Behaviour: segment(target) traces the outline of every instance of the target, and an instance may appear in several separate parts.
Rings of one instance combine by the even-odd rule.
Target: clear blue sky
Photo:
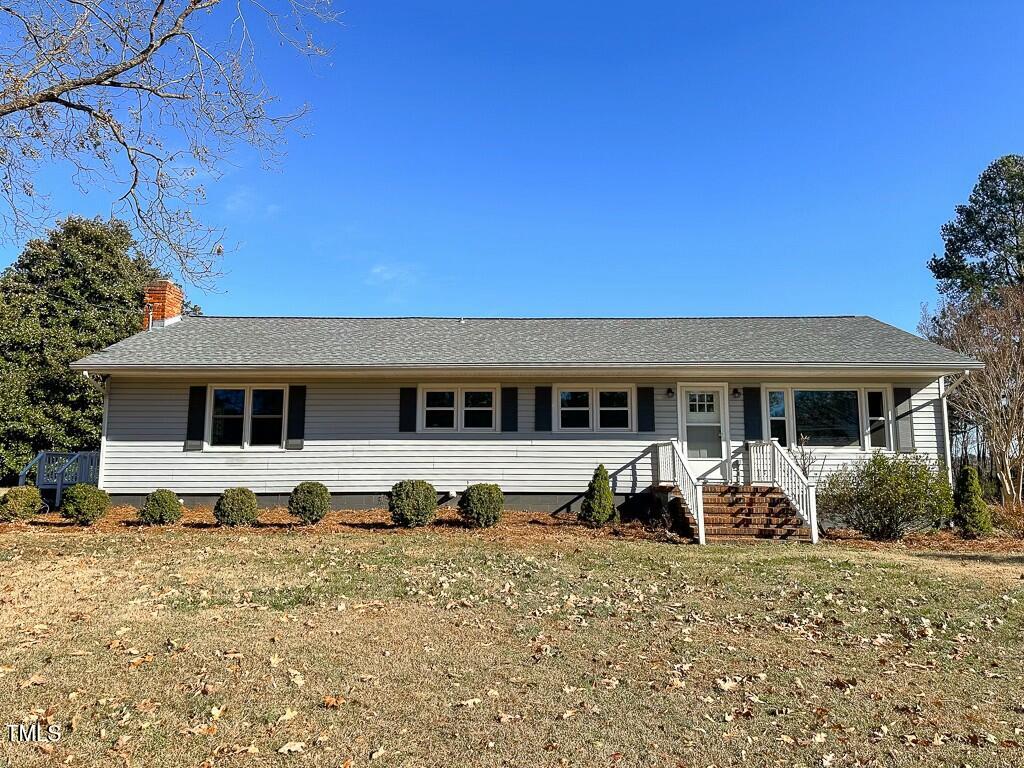
[[[237,242],[216,293],[192,295],[207,314],[682,315],[865,313],[913,330],[921,302],[935,299],[926,259],[942,246],[938,231],[987,164],[1000,154],[1024,152],[1024,3],[1016,2],[798,3],[389,2],[385,0],[338,0],[345,24],[329,32],[331,64],[311,66],[273,46],[264,72],[287,106],[310,102],[309,137],[290,140],[281,169],[266,172],[244,153],[211,192],[204,219],[228,229],[228,242]],[[103,198],[78,199],[63,183],[49,190],[61,211],[103,212]]]

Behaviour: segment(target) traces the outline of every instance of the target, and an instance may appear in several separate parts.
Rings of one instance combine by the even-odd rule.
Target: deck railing
[[[818,531],[816,501],[816,484],[808,479],[797,465],[791,455],[774,439],[747,443],[751,480],[755,484],[767,483],[782,489],[810,530],[812,543],[818,543]]]
[[[655,454],[655,484],[671,484],[679,489],[687,506],[697,522],[698,543],[706,544],[703,505],[703,487],[696,479],[682,451],[679,441],[674,439],[664,443],[658,443],[653,446]]]
[[[99,453],[94,451],[84,452],[60,452],[42,451],[19,473],[19,485],[25,485],[32,469],[36,471],[35,485],[41,490],[55,490],[55,507],[60,505],[64,489],[78,483],[98,484]]]

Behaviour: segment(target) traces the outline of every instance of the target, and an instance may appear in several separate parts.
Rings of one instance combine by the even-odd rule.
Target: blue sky
[[[336,315],[602,315],[869,314],[913,330],[921,302],[934,300],[934,284],[924,262],[941,246],[939,230],[987,164],[1000,154],[1024,152],[1024,3],[797,3],[389,2],[385,0],[339,0],[345,24],[328,32],[332,60],[311,65],[271,45],[263,73],[286,107],[306,101],[313,107],[305,138],[292,138],[280,168],[267,172],[245,152],[210,191],[203,219],[227,229],[232,251],[216,292],[191,294],[207,314]],[[57,211],[103,212],[109,200],[93,193],[83,199],[67,183],[46,175]]]

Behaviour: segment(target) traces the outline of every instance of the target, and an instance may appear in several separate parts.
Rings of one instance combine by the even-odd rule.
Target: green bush
[[[579,520],[588,525],[596,527],[611,521],[618,522],[618,517],[607,471],[602,463],[596,468],[583,499],[580,511],[578,515]]]
[[[435,488],[428,482],[420,480],[406,480],[395,484],[392,488],[389,498],[389,509],[393,522],[397,525],[405,527],[415,527],[428,524],[435,517],[437,505],[437,494]]]
[[[993,528],[992,513],[984,498],[977,470],[972,466],[964,466],[958,475],[953,497],[954,507],[953,522],[965,537],[974,538],[990,534]]]
[[[458,505],[460,515],[466,523],[474,527],[489,527],[494,525],[499,521],[504,505],[504,494],[498,485],[482,483],[470,485],[460,497]]]
[[[214,508],[214,517],[220,525],[232,526],[251,525],[258,519],[259,514],[258,501],[254,492],[247,488],[227,488],[218,499]]]
[[[139,511],[139,518],[141,522],[147,525],[172,524],[178,521],[182,516],[182,505],[175,493],[168,489],[156,489],[148,495],[142,507]]]
[[[951,517],[953,507],[951,490],[944,471],[920,455],[890,455],[875,451],[867,461],[846,466],[828,476],[818,488],[817,495],[819,517],[833,519],[876,540],[895,540],[903,537],[907,532],[937,525]]]
[[[318,482],[302,482],[294,488],[290,496],[288,506],[289,512],[298,518],[305,524],[312,525],[320,521],[331,508],[331,495],[329,489],[324,485]]]
[[[92,485],[80,483],[69,488],[63,495],[60,512],[63,517],[73,520],[76,524],[86,526],[90,525],[104,515],[110,507],[110,498],[108,493]]]
[[[0,499],[0,522],[24,519],[31,517],[41,509],[43,504],[40,492],[35,486],[26,485],[9,489]]]

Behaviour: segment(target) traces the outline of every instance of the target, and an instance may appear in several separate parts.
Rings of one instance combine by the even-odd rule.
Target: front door
[[[728,447],[725,412],[725,387],[681,385],[679,395],[681,407],[680,429],[683,452],[698,479],[710,481],[728,481]]]

